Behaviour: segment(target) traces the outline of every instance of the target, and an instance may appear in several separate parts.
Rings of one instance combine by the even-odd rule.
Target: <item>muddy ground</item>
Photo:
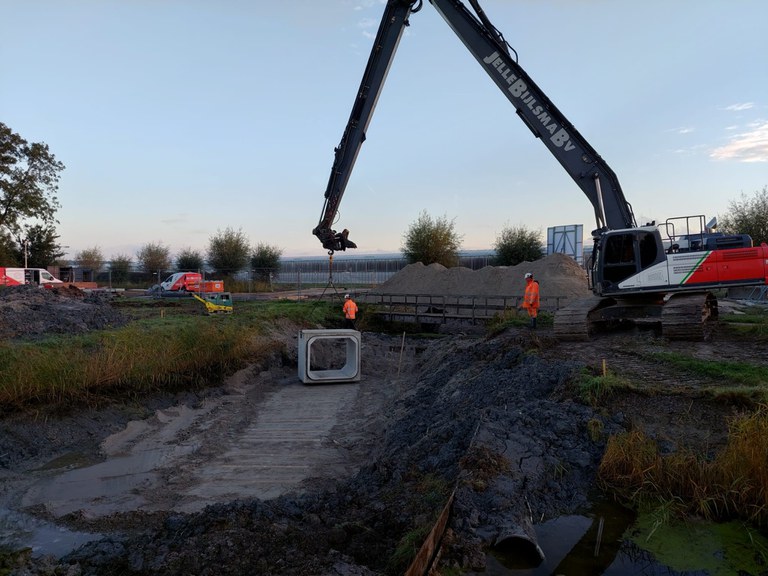
[[[740,407],[711,401],[696,391],[709,383],[645,359],[644,351],[678,349],[697,356],[757,362],[750,346],[716,334],[710,343],[670,343],[649,332],[621,333],[578,344],[557,342],[549,329],[509,329],[493,336],[469,326],[457,326],[442,338],[430,339],[362,333],[362,381],[354,384],[311,386],[299,384],[296,369],[296,326],[279,325],[272,336],[283,343],[283,352],[261,367],[252,367],[206,389],[179,395],[141,399],[96,410],[85,408],[57,418],[4,417],[0,423],[1,506],[94,538],[73,551],[48,557],[32,552],[15,558],[12,574],[120,575],[278,575],[360,575],[403,574],[408,564],[398,553],[417,547],[452,493],[453,505],[438,565],[471,574],[485,569],[487,548],[518,543],[520,553],[539,554],[532,524],[587,509],[607,435],[634,427],[641,428],[669,452],[686,446],[712,452],[722,445],[729,419]],[[246,460],[247,442],[275,398],[297,393],[295,403],[312,405],[326,428],[314,430],[311,445],[290,444],[307,457],[284,467],[295,472],[280,481]],[[98,491],[90,484],[72,497],[78,475],[131,453],[138,445],[165,452],[141,475],[124,474],[125,490]],[[639,390],[615,395],[599,408],[588,407],[574,392],[574,375],[584,368],[600,372],[604,361],[607,368],[638,383]],[[320,418],[321,398],[338,398],[330,424]],[[233,473],[224,483],[215,481],[223,469]]]

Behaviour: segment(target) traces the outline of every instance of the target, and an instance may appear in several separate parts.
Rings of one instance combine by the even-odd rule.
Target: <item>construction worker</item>
[[[356,304],[349,294],[345,294],[344,299],[343,311],[345,316],[345,328],[354,329],[354,322],[358,309]]]
[[[539,287],[538,282],[533,278],[533,274],[529,272],[524,275],[526,286],[523,299],[522,308],[527,309],[530,319],[530,328],[536,329],[538,311],[540,306]]]

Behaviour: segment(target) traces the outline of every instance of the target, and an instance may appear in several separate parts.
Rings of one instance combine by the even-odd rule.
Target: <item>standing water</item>
[[[603,501],[597,503],[588,515],[563,516],[534,526],[538,542],[545,555],[544,561],[521,558],[519,551],[512,549],[494,550],[487,558],[487,568],[483,576],[761,576],[768,576],[768,540],[767,536],[736,522],[718,524],[700,521],[671,525],[660,521],[651,514],[637,516],[631,511],[614,503]],[[481,573],[470,572],[466,575],[475,575]]]
[[[87,542],[101,538],[102,535],[72,531],[21,513],[5,509],[0,509],[0,550],[14,550],[29,549],[33,557],[51,556],[60,557],[72,551]]]

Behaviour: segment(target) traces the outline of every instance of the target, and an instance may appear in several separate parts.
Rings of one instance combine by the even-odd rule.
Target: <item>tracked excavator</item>
[[[590,201],[594,209],[596,228],[592,233],[593,249],[588,266],[588,281],[594,296],[574,302],[556,312],[553,329],[561,339],[584,340],[601,331],[627,324],[643,324],[660,327],[663,335],[673,339],[706,339],[719,310],[715,293],[729,287],[765,285],[768,266],[768,245],[754,246],[749,235],[717,233],[715,219],[707,221],[704,215],[684,216],[638,226],[630,204],[625,198],[616,174],[517,62],[517,55],[479,5],[479,0],[468,0],[471,10],[460,0],[428,0],[514,107],[517,114],[536,138],[540,139]],[[313,231],[330,254],[356,247],[347,229],[337,232],[333,228],[340,203],[379,96],[402,35],[411,15],[422,9],[422,0],[388,0],[341,143],[337,146],[320,219]]]

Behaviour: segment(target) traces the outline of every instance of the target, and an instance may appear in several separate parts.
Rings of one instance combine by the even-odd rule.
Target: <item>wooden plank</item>
[[[405,576],[425,576],[428,572],[439,548],[440,543],[445,532],[452,507],[455,491],[455,489],[451,494],[439,517],[430,532],[427,536],[415,558],[405,573]]]

